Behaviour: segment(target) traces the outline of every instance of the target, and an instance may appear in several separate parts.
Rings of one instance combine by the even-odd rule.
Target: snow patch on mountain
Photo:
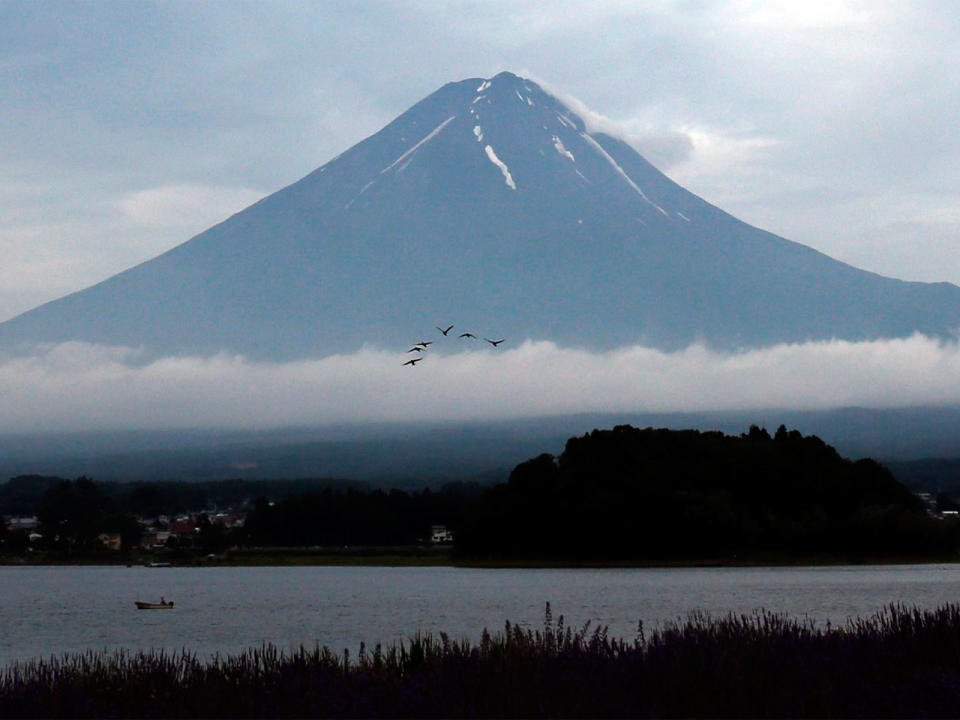
[[[614,159],[596,140],[585,133],[580,133],[581,137],[597,150],[611,165],[643,199],[645,201],[660,212],[665,216],[669,217],[667,211],[649,199],[642,189],[637,185]]]
[[[355,201],[369,189],[376,181],[376,178],[366,183],[361,189],[357,195],[344,205],[344,210],[349,209]]]
[[[572,161],[575,162],[575,158],[573,154],[565,147],[562,141],[558,136],[554,135],[552,138],[554,146],[558,153],[567,157]]]
[[[504,176],[505,182],[511,189],[516,190],[516,185],[506,164],[499,159],[494,150],[490,145],[485,145],[485,151],[487,156],[493,164],[494,164],[500,169]]]
[[[457,116],[453,115],[439,125],[426,136],[406,151],[392,163],[381,171],[382,175],[409,157],[424,144],[428,142],[447,126]],[[398,172],[402,171],[407,166],[405,165],[399,168]]]
[[[483,134],[481,126],[478,125],[473,127],[473,133],[479,142],[482,142],[483,138]]]

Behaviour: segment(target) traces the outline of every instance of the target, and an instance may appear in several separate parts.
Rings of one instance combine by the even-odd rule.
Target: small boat
[[[162,598],[160,603],[136,601],[135,602],[138,609],[171,609],[175,606],[173,601],[166,602]]]

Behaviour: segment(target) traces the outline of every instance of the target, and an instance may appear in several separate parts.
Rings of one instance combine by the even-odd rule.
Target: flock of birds
[[[423,359],[422,354],[434,341],[421,341],[413,345],[406,353],[417,353],[419,355],[403,363],[404,366],[414,366]],[[475,335],[469,332],[464,332],[457,337],[461,339],[475,340],[480,339]],[[495,348],[505,341],[503,338],[495,340],[484,337],[483,340],[489,343]],[[455,325],[452,324],[445,328],[436,327],[444,337],[448,337],[450,332]]]

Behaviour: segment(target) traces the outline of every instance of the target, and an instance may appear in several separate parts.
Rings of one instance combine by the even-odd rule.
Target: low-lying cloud
[[[527,341],[517,346],[444,355],[427,351],[417,366],[402,365],[411,356],[375,350],[288,363],[258,363],[236,356],[146,358],[138,350],[73,343],[55,346],[31,356],[0,358],[1,433],[28,433],[71,430],[210,427],[260,429],[287,425],[386,421],[495,419],[596,411],[644,412],[766,408],[822,409],[841,406],[892,407],[960,402],[960,345],[916,335],[902,339],[865,342],[831,341],[781,345],[739,353],[717,353],[697,344],[675,353],[637,346],[601,353],[560,347],[548,341]]]

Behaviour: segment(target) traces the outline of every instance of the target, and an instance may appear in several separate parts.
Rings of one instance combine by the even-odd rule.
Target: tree
[[[779,427],[774,438],[757,425],[737,437],[718,433],[618,426],[569,439],[557,460],[546,454],[517,465],[506,484],[489,489],[466,531],[457,535],[457,550],[466,554],[542,558],[649,559],[717,559],[733,555],[845,553],[912,553],[953,552],[957,531],[926,516],[918,500],[881,465],[871,460],[847,461],[821,439]]]
[[[121,534],[124,547],[131,547],[139,541],[140,528],[135,519],[128,515],[117,512],[115,504],[90,478],[82,476],[74,481],[65,480],[45,492],[40,501],[37,513],[46,546],[70,553],[77,552],[86,553],[100,551],[99,533],[116,532]]]
[[[221,523],[217,523],[211,522],[207,514],[203,512],[198,519],[199,534],[198,541],[201,548],[204,552],[211,553],[219,553],[226,549],[230,543],[229,533],[226,527]]]

